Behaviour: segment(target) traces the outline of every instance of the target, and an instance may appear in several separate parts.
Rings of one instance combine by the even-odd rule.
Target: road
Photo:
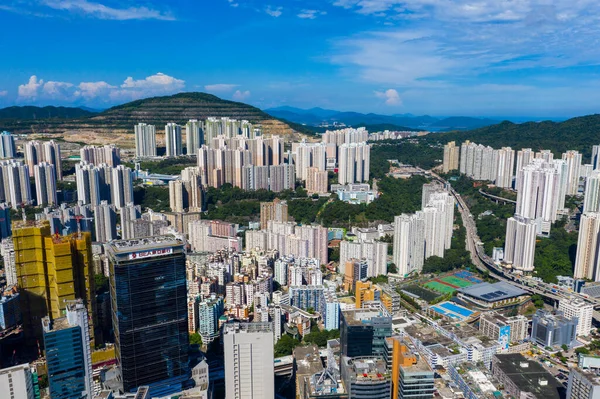
[[[430,174],[440,182],[448,186],[451,194],[453,195],[457,202],[462,221],[467,233],[466,238],[466,247],[471,255],[472,262],[479,270],[489,272],[490,276],[498,280],[507,282],[524,290],[557,301],[571,297],[577,297],[594,306],[593,318],[600,323],[600,312],[597,311],[600,307],[600,300],[592,297],[587,297],[577,293],[563,289],[557,286],[527,278],[504,270],[496,264],[490,257],[486,255],[482,243],[479,238],[476,225],[468,207],[459,193],[454,190],[449,183],[433,172]]]

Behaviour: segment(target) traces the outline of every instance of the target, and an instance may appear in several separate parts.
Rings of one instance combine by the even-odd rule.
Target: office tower
[[[388,364],[391,364],[392,399],[415,398],[423,399],[432,398],[435,390],[434,381],[434,373],[427,362],[417,353],[411,351],[401,337],[393,337],[388,340],[388,348],[390,343],[392,347],[391,354],[391,363],[388,359]]]
[[[166,155],[168,157],[172,157],[179,156],[183,154],[182,147],[182,140],[181,127],[175,123],[168,123],[165,127],[165,133]]]
[[[11,224],[10,209],[6,203],[0,203],[0,240],[11,236],[12,234],[11,228]],[[5,268],[6,266],[6,258],[5,260]]]
[[[341,365],[340,370],[341,374],[341,378],[348,393],[349,398],[389,399],[391,395],[391,381],[390,374],[385,361],[377,357],[372,357],[350,358],[344,355],[341,359]]]
[[[600,397],[600,378],[593,372],[583,370],[577,367],[575,367],[570,369],[567,386],[566,399],[596,399]]]
[[[134,234],[133,227],[133,222],[141,218],[141,205],[134,205],[134,203],[127,203],[126,206],[121,208],[119,212],[120,216],[121,236],[122,239],[131,239],[136,238]]]
[[[49,221],[22,222],[18,221],[13,224],[13,238],[15,253],[15,266],[17,274],[17,283],[20,289],[24,331],[29,345],[42,340],[42,330],[41,319],[47,315],[52,320],[64,316],[67,301],[81,298],[85,301],[91,320],[90,334],[92,335],[95,316],[95,296],[91,248],[91,235],[87,233],[59,236],[50,231]],[[91,345],[94,346],[94,337],[91,335]]]
[[[563,344],[571,348],[576,342],[576,335],[578,320],[573,318],[567,318],[559,311],[553,313],[546,310],[538,309],[532,318],[532,322],[531,341],[543,347],[560,348]]]
[[[369,180],[370,154],[370,145],[363,143],[352,143],[350,144],[344,144],[339,147],[339,153],[338,158],[339,162],[338,175],[338,180],[339,184],[344,184],[368,181]]]
[[[286,201],[282,201],[276,198],[273,202],[262,202],[260,205],[260,214],[261,228],[266,230],[269,221],[284,222],[288,222],[288,206]]]
[[[57,180],[62,180],[62,164],[61,155],[60,144],[54,141],[55,140],[51,140],[43,143],[43,147],[44,155],[43,160],[48,163],[54,165]]]
[[[453,141],[448,143],[444,146],[443,161],[442,171],[447,174],[449,171],[458,169],[459,165],[459,147],[456,147],[456,143]]]
[[[119,165],[112,169],[112,179],[110,189],[112,196],[112,204],[119,208],[123,207],[128,203],[133,202],[133,175],[131,169],[123,165]]]
[[[422,211],[424,219],[425,259],[433,256],[444,257],[444,253],[446,249],[450,249],[453,230],[455,201],[453,197],[447,192],[436,192],[429,195],[429,200],[427,205]]]
[[[0,392],[2,392],[6,399],[34,399],[39,398],[38,376],[35,368],[26,363],[11,367],[0,369]]]
[[[227,399],[256,398],[275,398],[274,386],[273,345],[273,326],[270,322],[250,323],[234,323],[226,323],[223,327],[223,334],[225,369],[225,393]]]
[[[592,154],[591,163],[594,170],[596,170],[600,169],[600,145],[594,145],[592,148]]]
[[[580,174],[580,170],[582,163],[582,155],[577,151],[570,150],[562,154],[562,159],[567,162],[567,190],[566,194],[572,196],[577,195],[579,186]]]
[[[112,144],[108,145],[100,146],[96,146],[86,145],[80,149],[80,157],[82,162],[84,162],[95,165],[103,164],[107,164],[111,167],[115,167],[120,165],[120,148]]]
[[[342,311],[340,319],[340,335],[341,355],[350,357],[371,356],[383,356],[386,350],[386,338],[391,337],[392,333],[392,318],[390,314],[381,303],[378,307]]]
[[[418,212],[412,215],[404,214],[395,217],[394,227],[393,256],[393,262],[396,266],[400,275],[407,276],[414,272],[419,273],[422,269],[424,262],[424,253],[425,249],[424,232],[425,229],[424,216],[422,212]]]
[[[48,316],[41,320],[44,332],[44,343],[48,375],[48,384],[52,399],[69,399],[92,398],[93,394],[92,367],[88,319],[87,310],[82,300],[68,302],[66,308],[66,317],[58,318],[51,320]]]
[[[57,204],[56,178],[54,165],[44,162],[42,162],[34,166],[34,170],[35,188],[38,206],[46,206],[48,205],[53,206]]]
[[[511,264],[514,269],[527,273],[534,271],[534,260],[536,240],[536,226],[535,221],[516,215],[507,220],[507,224],[506,237],[504,251],[504,262]]]
[[[189,378],[188,361],[188,330],[185,253],[183,241],[172,236],[156,236],[139,239],[113,241],[104,246],[109,261],[112,313],[117,362],[120,368],[124,392],[131,392],[143,385],[148,385],[153,396],[162,396],[181,391],[181,384]]]
[[[515,188],[518,192],[521,189],[519,177],[519,173],[523,168],[531,163],[535,157],[535,152],[530,148],[523,148],[517,152],[516,166],[515,179]]]
[[[594,212],[589,212],[581,215],[577,249],[574,273],[574,277],[578,279],[589,279],[595,281],[600,281],[600,213]]]
[[[204,132],[203,123],[195,119],[192,119],[187,122],[186,127],[186,151],[187,155],[193,155],[197,154],[197,150],[204,144]]]
[[[576,336],[588,336],[592,329],[592,321],[594,309],[592,304],[588,304],[583,299],[574,297],[569,299],[565,298],[560,300],[558,310],[562,312],[566,318],[573,319],[577,319],[577,323]]]
[[[495,167],[496,171],[496,176],[494,180],[497,187],[504,188],[508,188],[512,187],[512,183],[514,166],[515,158],[514,160],[515,152],[509,147],[504,147],[501,149],[495,151],[496,155],[496,163]]]
[[[7,131],[3,131],[0,135],[0,158],[14,158],[17,152],[13,135]]]
[[[202,339],[203,344],[207,345],[214,341],[219,336],[219,318],[224,312],[224,304],[223,297],[212,294],[211,297],[204,300],[198,305],[198,332]]]
[[[600,212],[600,170],[595,170],[586,180],[584,200],[583,213],[592,212]]]
[[[100,205],[94,207],[95,233],[95,241],[103,243],[113,240],[117,238],[116,223],[116,211],[115,206],[110,204],[106,201],[101,201]]]
[[[149,157],[156,157],[157,154],[156,149],[156,133],[154,125],[148,125],[144,123],[140,123],[134,127],[135,138],[136,148],[136,157],[140,158]]]
[[[306,183],[306,187],[308,194],[312,194],[316,193],[319,194],[323,194],[328,192],[328,172],[324,170],[322,172],[316,168],[309,168]]]
[[[2,172],[2,177],[3,183],[0,191],[0,199],[8,204],[14,209],[18,209],[19,207],[33,203],[33,198],[31,192],[30,179],[29,181],[30,175],[28,166],[19,161],[11,160],[7,160],[0,162],[0,168]]]

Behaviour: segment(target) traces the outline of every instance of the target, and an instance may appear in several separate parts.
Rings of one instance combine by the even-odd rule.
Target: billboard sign
[[[128,259],[131,260],[141,259],[154,257],[172,254],[173,252],[173,248],[164,248],[162,249],[157,249],[146,251],[142,251],[131,253],[128,255]]]
[[[503,351],[508,350],[510,339],[510,326],[501,326],[499,332],[499,337],[498,341]]]

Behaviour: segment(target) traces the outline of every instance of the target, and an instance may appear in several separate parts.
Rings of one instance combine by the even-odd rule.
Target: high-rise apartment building
[[[339,184],[347,184],[351,183],[364,182],[369,180],[370,170],[370,145],[363,143],[351,143],[339,146],[338,163],[338,180]]]
[[[568,299],[560,299],[558,310],[562,312],[566,318],[572,319],[576,318],[578,322],[577,321],[576,336],[589,336],[592,329],[592,321],[594,309],[592,304],[587,303],[582,299],[573,297]]]
[[[570,150],[562,154],[562,159],[567,162],[567,190],[566,194],[572,196],[578,194],[579,183],[580,177],[580,170],[582,163],[582,155],[577,151]]]
[[[0,161],[0,166],[2,177],[2,183],[0,189],[0,201],[5,202],[15,210],[24,205],[28,205],[33,203],[30,181],[30,175],[28,166],[19,161],[11,160]]]
[[[15,157],[17,152],[13,135],[6,131],[0,132],[0,158],[6,159]]]
[[[42,162],[34,166],[34,173],[36,197],[38,206],[48,206],[46,205],[54,206],[58,203],[57,198],[55,166],[46,162]]]
[[[95,165],[106,164],[112,167],[120,166],[120,148],[115,146],[113,143],[109,145],[99,146],[94,146],[86,145],[80,149],[80,157],[82,162],[84,162]]]
[[[35,399],[39,398],[38,378],[36,369],[25,362],[25,364],[0,369],[0,391],[5,395],[6,399]]]
[[[84,300],[90,316],[92,327],[90,328],[91,344],[94,344],[93,332],[95,303],[93,269],[91,265],[91,235],[87,233],[75,234],[68,236],[57,236],[50,231],[49,221],[16,221],[13,226],[13,239],[15,254],[15,264],[18,285],[20,289],[24,331],[30,344],[42,340],[42,317],[49,316],[51,321],[65,315],[67,301],[71,301],[80,298]]]
[[[149,157],[156,157],[157,154],[156,149],[156,131],[154,125],[148,125],[144,123],[140,123],[134,127],[135,138],[136,148],[136,157],[140,158]]]
[[[41,142],[35,140],[26,142],[24,150],[26,163],[32,176],[33,176],[35,166],[43,162],[49,163],[55,167],[55,175],[58,180],[62,180],[62,166],[60,146],[58,143],[53,140],[46,142]]]
[[[495,184],[497,187],[504,188],[512,188],[513,173],[515,162],[515,151],[508,147],[504,147],[501,149],[495,151],[495,155],[496,163],[495,167],[496,171]]]
[[[583,213],[590,212],[600,212],[600,170],[594,170],[591,174],[586,180],[584,200]]]
[[[260,205],[260,221],[262,229],[266,229],[269,221],[282,222],[288,222],[288,206],[286,201],[276,199],[272,202],[262,202]]]
[[[367,277],[374,277],[387,274],[387,253],[389,244],[387,243],[373,240],[361,240],[360,239],[353,241],[340,241],[340,273],[345,274],[345,267],[347,260],[353,258],[367,261],[368,266]]]
[[[119,240],[110,242],[105,247],[109,261],[113,324],[117,359],[124,391],[131,392],[142,386],[149,386],[151,394],[155,396],[162,396],[181,391],[182,383],[189,378],[188,361],[188,323],[185,256],[184,242],[172,236],[156,236],[132,240]]]
[[[182,139],[181,126],[175,123],[168,123],[165,127],[165,133],[166,155],[168,157],[172,157],[179,156],[183,154],[182,145]]]
[[[223,338],[225,359],[225,389],[226,399],[258,398],[270,398],[275,397],[274,371],[273,360],[273,327],[271,322],[251,323],[234,323],[226,323],[223,327]]]
[[[534,271],[534,260],[536,240],[536,225],[534,221],[530,219],[516,215],[507,220],[507,224],[506,237],[504,251],[504,262],[511,265],[513,269],[528,273]]]
[[[43,161],[47,163],[52,164],[55,168],[56,180],[62,180],[62,165],[60,145],[59,143],[54,141],[55,140],[51,140],[43,143]]]
[[[453,197],[446,191],[441,191],[430,194],[428,204],[422,211],[424,222],[425,254],[425,260],[431,256],[437,256],[443,258],[445,250],[450,249],[453,230],[455,201]]]
[[[106,201],[101,201],[100,205],[94,207],[95,242],[105,243],[117,238],[116,221],[117,218],[115,206],[110,204]]]
[[[197,150],[204,144],[204,126],[202,122],[195,119],[192,119],[187,122],[186,127],[186,151],[187,155],[193,155],[197,154]]]
[[[122,239],[131,239],[136,238],[134,234],[133,227],[133,222],[141,218],[141,205],[134,205],[134,203],[129,203],[125,205],[127,206],[121,208],[119,212],[120,216],[121,234]]]
[[[280,164],[278,165],[273,165],[269,166],[269,189],[274,192],[280,192],[286,190],[294,190],[296,178],[295,167],[293,164]]]
[[[456,147],[456,143],[453,141],[448,143],[444,146],[444,150],[442,172],[447,173],[452,170],[457,170],[459,167],[459,147]]]
[[[412,273],[421,271],[424,263],[425,245],[425,222],[423,212],[419,211],[412,215],[404,214],[395,217],[394,225],[393,252],[393,263],[395,264],[400,275],[407,276]]]
[[[324,170],[320,170],[313,167],[314,168],[309,168],[306,183],[306,187],[308,194],[323,194],[328,192],[328,171]]]
[[[523,148],[517,152],[516,164],[515,181],[515,188],[518,192],[521,188],[519,178],[520,174],[519,172],[526,166],[530,164],[535,158],[535,152],[530,148]]]
[[[296,178],[305,181],[307,178],[308,168],[314,167],[320,170],[326,170],[326,143],[307,143],[303,141],[297,145],[295,151],[295,164]]]
[[[596,399],[600,397],[600,378],[593,372],[592,372],[578,368],[571,368],[570,371],[567,386],[566,399]]]
[[[46,316],[42,321],[44,333],[44,343],[48,376],[48,383],[51,397],[58,399],[69,399],[92,398],[94,394],[92,376],[92,367],[88,319],[87,310],[82,300],[68,302],[66,308],[66,316],[52,320]]]
[[[120,202],[132,196],[133,192],[131,170],[121,164],[116,168],[112,168],[105,164],[94,165],[81,162],[75,166],[76,174],[77,189],[78,201],[85,205],[89,204],[93,206],[99,205],[103,200],[112,203],[116,200]],[[116,179],[113,187],[113,176]]]
[[[131,169],[123,165],[119,165],[112,169],[112,176],[110,188],[112,199],[112,204],[119,208],[123,207],[128,203],[133,202],[133,182],[134,178]]]
[[[211,297],[207,298],[198,304],[198,332],[202,339],[203,344],[207,345],[214,341],[219,336],[219,319],[224,311],[224,304],[223,297],[212,294]]]
[[[577,248],[574,273],[574,277],[578,279],[589,279],[595,281],[600,281],[600,213],[596,212],[590,212],[581,214]]]
[[[600,145],[594,145],[592,148],[592,153],[591,164],[594,170],[596,170],[600,169]]]

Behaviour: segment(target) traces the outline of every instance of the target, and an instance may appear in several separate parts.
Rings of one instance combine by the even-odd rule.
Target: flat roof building
[[[529,298],[529,294],[525,291],[510,284],[505,282],[499,282],[492,284],[486,282],[470,286],[458,289],[458,298],[481,308],[494,309],[512,306],[522,303]]]
[[[351,358],[343,356],[341,360],[341,376],[350,398],[355,399],[389,399],[391,394],[391,374],[387,368],[385,361],[378,357],[361,357]]]
[[[567,390],[567,399],[600,399],[600,377],[594,373],[586,372],[578,368],[571,368],[569,376]]]

